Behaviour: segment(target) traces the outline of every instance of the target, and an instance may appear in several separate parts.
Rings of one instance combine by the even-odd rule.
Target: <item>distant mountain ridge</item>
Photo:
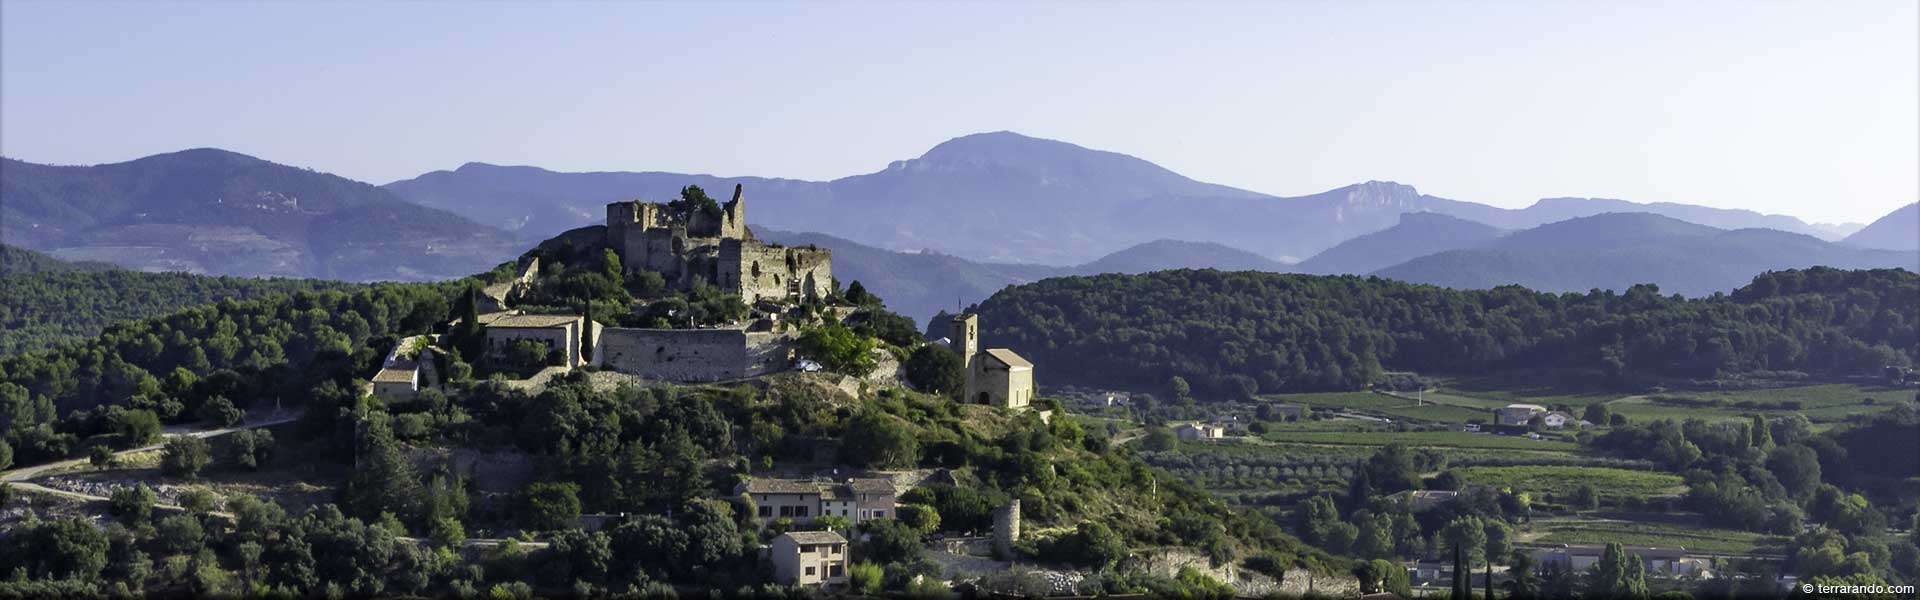
[[[99,260],[142,270],[167,270],[226,275],[312,277],[351,280],[417,280],[455,277],[483,271],[518,251],[517,242],[501,232],[445,212],[404,201],[384,188],[218,149],[194,149],[117,163],[88,166],[53,166],[0,158],[0,240],[69,260]]]
[[[1662,292],[1698,297],[1737,289],[1761,272],[1822,266],[1844,269],[1889,268],[1920,270],[1920,253],[1861,249],[1804,235],[1760,228],[1725,230],[1649,213],[1608,213],[1571,219],[1513,233],[1473,247],[1439,252],[1375,271],[1376,276],[1461,289],[1476,289],[1515,284],[1546,292],[1583,292],[1595,288],[1621,290],[1643,282],[1658,285]]]
[[[1364,274],[1429,254],[1474,246],[1494,240],[1504,233],[1500,228],[1439,213],[1417,212],[1401,214],[1399,223],[1387,229],[1353,238],[1320,253],[1298,264],[1300,272],[1320,274]]]
[[[1569,218],[1618,211],[1654,212],[1725,228],[1765,227],[1812,235],[1832,235],[1792,217],[1670,203],[1638,204],[1617,200],[1559,198],[1543,200],[1525,209],[1507,209],[1428,195],[1401,183],[1372,181],[1299,197],[1280,197],[1193,180],[1140,158],[1006,132],[966,135],[934,146],[920,157],[892,162],[880,171],[823,182],[649,172],[560,173],[532,167],[507,167],[475,163],[386,185],[399,196],[540,239],[574,227],[601,222],[606,202],[635,198],[668,199],[689,183],[716,190],[743,183],[747,189],[749,223],[789,231],[813,231],[896,251],[926,249],[979,261],[1077,266],[1124,248],[1160,239],[1213,242],[1275,259],[1299,260],[1352,238],[1393,227],[1405,212],[1435,212],[1507,229],[1523,229]]]
[[[1218,244],[1164,241],[1150,242],[1123,249],[1086,264],[1072,267],[979,262],[935,252],[900,252],[883,249],[824,234],[788,232],[757,227],[755,234],[762,239],[789,245],[811,244],[833,250],[835,276],[843,285],[856,281],[882,298],[891,310],[923,322],[942,310],[957,310],[981,301],[1005,287],[1061,276],[1112,273],[1134,274],[1167,269],[1202,268],[1291,272],[1291,266]]]
[[[1895,210],[1847,237],[1844,242],[1858,247],[1898,250],[1920,250],[1920,203],[1913,203]]]

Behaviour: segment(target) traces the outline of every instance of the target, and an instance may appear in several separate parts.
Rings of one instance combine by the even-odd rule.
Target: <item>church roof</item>
[[[1018,369],[1022,368],[1027,369],[1033,369],[1033,364],[1009,349],[1001,348],[985,349],[982,353],[1008,367]]]

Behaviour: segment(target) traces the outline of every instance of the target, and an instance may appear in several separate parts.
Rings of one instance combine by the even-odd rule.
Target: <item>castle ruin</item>
[[[696,281],[719,287],[722,292],[739,295],[749,306],[763,300],[785,301],[822,300],[834,294],[830,250],[814,247],[789,247],[757,241],[745,222],[742,186],[736,185],[732,198],[714,210],[708,207],[629,201],[607,204],[607,233],[609,246],[620,255],[625,272],[653,271],[660,274],[672,289],[692,289]]]

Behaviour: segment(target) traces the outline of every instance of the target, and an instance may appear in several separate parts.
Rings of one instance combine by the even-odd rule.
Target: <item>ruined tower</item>
[[[1014,555],[1013,545],[1021,538],[1021,532],[1020,499],[1013,499],[1006,505],[993,509],[991,514],[993,526],[993,544],[996,555],[1003,560],[1010,560]]]
[[[737,239],[741,240],[752,239],[752,235],[747,228],[744,213],[743,188],[742,184],[737,184],[730,200],[722,205],[723,213],[720,225],[720,237],[727,239]]]

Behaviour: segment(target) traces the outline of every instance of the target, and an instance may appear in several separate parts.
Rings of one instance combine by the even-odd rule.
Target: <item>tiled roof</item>
[[[821,486],[813,481],[807,480],[777,479],[754,479],[746,482],[745,487],[747,493],[805,494],[821,492]]]
[[[894,485],[890,480],[878,478],[853,479],[850,486],[856,493],[879,494],[892,494],[897,493]]]
[[[781,537],[787,537],[800,544],[844,544],[848,541],[839,534],[831,531],[796,531],[783,534]]]
[[[984,350],[985,354],[1007,366],[1013,368],[1025,368],[1029,369],[1033,368],[1033,364],[1009,349],[998,348]]]
[[[411,370],[406,370],[387,368],[376,373],[372,380],[375,383],[414,383],[415,371]]]
[[[560,327],[579,322],[583,317],[576,315],[509,315],[486,324],[490,328],[545,328]]]
[[[1503,409],[1524,410],[1543,412],[1547,410],[1545,407],[1533,404],[1510,404]]]

